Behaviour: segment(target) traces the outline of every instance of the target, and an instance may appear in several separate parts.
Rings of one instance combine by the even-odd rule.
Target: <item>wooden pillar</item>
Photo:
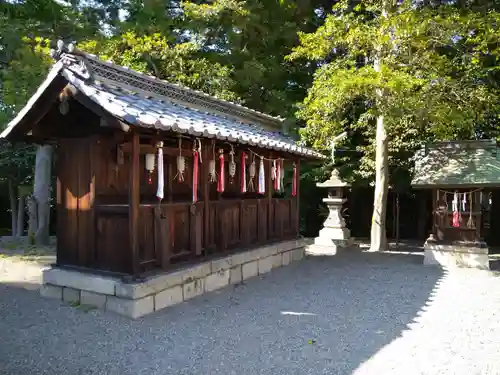
[[[296,216],[295,221],[296,219],[295,225],[295,229],[296,235],[297,237],[300,233],[300,159],[296,159],[297,182],[296,203]]]
[[[139,209],[140,201],[140,161],[139,157],[140,151],[140,142],[138,133],[134,133],[132,136],[132,151],[130,157],[130,170],[129,193],[129,236],[130,250],[129,257],[130,261],[129,270],[134,276],[139,273],[139,253],[138,230]]]
[[[210,154],[211,149],[210,145],[203,144],[202,149],[202,164],[201,164],[199,180],[202,185],[203,193],[203,220],[203,224],[204,242],[203,246],[206,254],[208,249],[210,245],[210,221],[210,193],[209,170],[209,164],[212,157]]]
[[[270,152],[269,155],[269,159],[267,163],[267,170],[265,174],[266,176],[266,182],[267,186],[266,191],[267,204],[268,208],[267,214],[267,223],[268,223],[267,227],[268,239],[274,238],[273,214],[273,203],[272,199],[273,191],[273,182],[271,177],[271,173],[273,165],[272,158],[274,153]]]

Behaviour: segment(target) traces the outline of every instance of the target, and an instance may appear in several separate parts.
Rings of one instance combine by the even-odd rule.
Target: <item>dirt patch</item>
[[[49,246],[39,246],[31,245],[29,239],[26,237],[17,238],[9,237],[2,237],[0,240],[0,259],[6,259],[39,263],[43,265],[47,265],[55,262],[56,250],[56,240],[51,238],[51,242]]]

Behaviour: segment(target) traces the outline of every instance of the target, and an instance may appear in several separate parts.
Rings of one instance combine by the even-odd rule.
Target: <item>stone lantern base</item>
[[[341,214],[342,205],[345,201],[345,199],[332,197],[323,199],[329,210],[329,214],[318,236],[314,240],[314,244],[310,245],[307,250],[307,254],[312,255],[333,255],[337,254],[337,250],[349,246],[351,243],[350,230],[345,227],[345,222]]]

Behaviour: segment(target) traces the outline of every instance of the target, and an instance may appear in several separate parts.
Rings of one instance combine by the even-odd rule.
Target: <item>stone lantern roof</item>
[[[324,188],[335,188],[350,187],[351,185],[340,178],[338,171],[335,167],[332,171],[329,179],[323,182],[319,183],[316,184],[317,187]]]

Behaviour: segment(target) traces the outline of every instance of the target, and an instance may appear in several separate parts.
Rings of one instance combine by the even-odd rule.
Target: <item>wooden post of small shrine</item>
[[[129,195],[129,232],[130,254],[129,258],[130,260],[130,270],[132,275],[135,275],[139,273],[139,254],[138,231],[139,210],[140,200],[140,161],[139,157],[140,151],[140,142],[138,133],[134,133],[132,137],[132,151],[130,157],[130,172]]]
[[[273,193],[273,185],[272,176],[273,160],[272,162],[273,152],[269,152],[269,158],[267,168],[265,172],[266,176],[266,182],[267,186],[266,189],[266,193],[268,209],[267,227],[268,239],[274,238],[273,213],[273,203],[272,199]]]
[[[296,164],[296,173],[297,177],[296,186],[297,187],[296,194],[296,221],[295,225],[296,231],[296,235],[297,237],[300,233],[300,159],[297,159]]]

